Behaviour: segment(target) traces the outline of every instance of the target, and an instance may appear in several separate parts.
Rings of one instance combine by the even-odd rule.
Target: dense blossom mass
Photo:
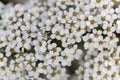
[[[120,80],[120,43],[119,39],[120,33],[120,0],[30,0],[23,4],[16,4],[14,5],[10,3],[8,4],[4,4],[0,2],[0,80]]]

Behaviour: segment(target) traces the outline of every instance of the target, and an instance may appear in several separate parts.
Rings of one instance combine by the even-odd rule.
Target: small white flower
[[[63,51],[62,53],[61,51],[60,63],[61,61],[62,66],[70,66],[71,65],[71,61],[72,61],[74,57],[71,53],[67,53]]]

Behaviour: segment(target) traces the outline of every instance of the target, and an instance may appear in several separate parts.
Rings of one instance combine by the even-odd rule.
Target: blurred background
[[[18,3],[24,3],[26,1],[24,0],[0,0],[2,2],[6,4],[6,3],[11,2],[15,4]]]

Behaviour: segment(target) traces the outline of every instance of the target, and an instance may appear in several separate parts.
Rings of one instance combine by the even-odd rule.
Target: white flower
[[[36,52],[37,53],[41,53],[39,52],[43,53],[46,52],[46,45],[47,45],[46,41],[36,40],[34,42],[33,40],[33,45],[35,45],[35,48],[34,48]]]
[[[39,73],[47,74],[49,71],[50,69],[51,71],[51,66],[50,68],[49,64],[45,63],[39,63],[38,65],[39,69],[38,67]]]
[[[62,66],[70,66],[71,65],[71,61],[72,61],[74,57],[71,53],[67,53],[64,51],[62,52],[61,53],[60,61]]]
[[[73,53],[75,59],[80,59],[82,54],[82,50],[80,49],[78,49],[74,52],[76,53]]]
[[[58,65],[60,61],[60,58],[58,53],[51,53],[51,52],[48,54],[46,54],[46,59],[45,59],[47,63],[54,67]]]
[[[66,9],[67,7],[67,5],[66,5],[68,1],[62,0],[60,0],[56,2],[57,6],[63,8],[61,9]]]

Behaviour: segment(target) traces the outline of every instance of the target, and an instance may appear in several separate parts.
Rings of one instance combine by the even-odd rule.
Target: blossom
[[[119,37],[120,29],[120,9],[119,0],[42,0],[30,0],[22,4],[4,4],[0,2],[0,80],[74,80],[72,79],[79,80],[119,80],[120,78],[120,47]]]

